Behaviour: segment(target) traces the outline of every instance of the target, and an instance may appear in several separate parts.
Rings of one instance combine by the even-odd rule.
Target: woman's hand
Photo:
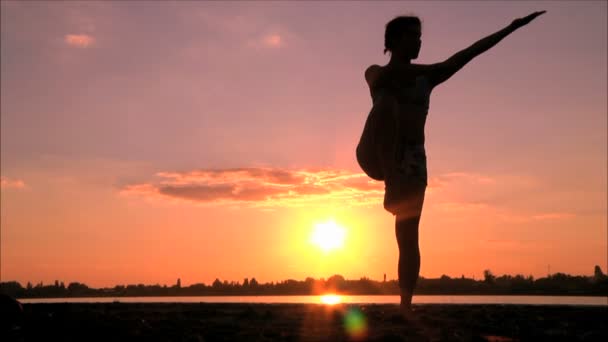
[[[541,15],[545,13],[546,11],[542,10],[544,11],[538,11],[531,14],[525,17],[516,19],[510,24],[515,28],[519,28],[526,25],[532,21],[532,20]]]

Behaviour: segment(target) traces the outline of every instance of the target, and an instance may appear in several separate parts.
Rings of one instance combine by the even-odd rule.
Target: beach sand
[[[193,303],[116,303],[88,303],[23,304],[24,311],[21,328],[11,331],[11,339],[19,341],[255,341],[528,341],[561,340],[608,341],[608,307],[574,306],[491,305],[460,305],[428,304],[414,305],[419,321],[414,323],[401,321],[396,304],[339,304],[335,305],[293,304]]]

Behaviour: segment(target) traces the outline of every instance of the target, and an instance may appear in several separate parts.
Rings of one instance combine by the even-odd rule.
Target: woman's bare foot
[[[417,317],[416,316],[411,304],[404,303],[400,303],[400,313],[402,318],[406,321],[415,321]]]
[[[431,342],[436,341],[442,341],[441,337],[439,334],[437,329],[424,323],[424,320],[420,318],[420,313],[413,309],[411,304],[402,303],[400,306],[400,316],[402,320],[408,324],[412,328],[420,330],[423,335]]]

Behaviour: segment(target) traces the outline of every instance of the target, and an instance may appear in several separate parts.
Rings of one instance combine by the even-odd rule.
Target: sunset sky
[[[265,282],[340,274],[347,278],[397,279],[397,251],[393,216],[382,208],[383,183],[369,180],[356,164],[355,148],[372,103],[363,73],[370,64],[386,65],[390,54],[383,55],[385,23],[399,14],[415,14],[422,18],[422,48],[417,63],[437,63],[519,18],[538,10],[548,11],[470,63],[432,93],[425,133],[429,180],[420,226],[421,276],[482,277],[485,268],[496,274],[546,276],[550,272],[591,275],[595,264],[607,272],[607,1],[476,2],[262,2],[111,1],[25,2],[1,1],[1,281],[37,282],[78,281],[97,288],[122,284],[173,284],[181,277],[182,286],[219,279],[242,282],[245,277]],[[326,224],[341,228],[345,236],[341,247],[327,251],[312,243],[315,227]]]

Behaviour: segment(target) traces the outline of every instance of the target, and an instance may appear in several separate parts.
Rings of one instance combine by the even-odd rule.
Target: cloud
[[[286,43],[286,34],[272,33],[267,34],[263,35],[247,40],[247,46],[251,48],[280,48],[285,47]]]
[[[436,204],[438,209],[444,212],[454,213],[473,212],[477,212],[480,210],[484,210],[490,207],[488,204],[484,203],[465,202],[451,201],[444,201]]]
[[[68,44],[69,45],[81,48],[86,48],[90,46],[94,43],[95,39],[91,36],[86,34],[68,34],[64,36],[64,42]]]
[[[575,217],[576,215],[572,213],[566,212],[551,212],[549,213],[540,213],[532,216],[532,219],[537,220],[554,220],[567,219]]]
[[[20,189],[21,188],[25,188],[26,185],[25,185],[24,181],[17,179],[9,179],[8,177],[2,176],[0,178],[0,187],[3,188],[16,188]]]
[[[219,37],[240,44],[244,42],[246,46],[256,48],[260,47],[275,48],[284,46],[287,37],[293,38],[293,34],[283,26],[276,23],[269,23],[267,15],[263,13],[248,12],[247,14],[239,13],[239,11],[223,11],[219,9],[203,8],[184,8],[181,17],[183,21],[197,30],[204,26],[206,33],[210,33],[214,37]]]
[[[281,41],[281,36],[277,34],[270,34],[272,35],[268,35],[263,38],[263,42],[266,46],[273,47],[280,47],[281,45],[282,39]]]
[[[508,174],[495,174],[489,175],[472,172],[449,172],[429,178],[429,187],[432,187],[433,200],[425,205],[443,215],[451,215],[456,218],[466,220],[472,217],[478,218],[483,216],[492,220],[514,223],[541,222],[572,219],[577,216],[572,210],[566,210],[560,207],[560,202],[555,200],[569,194],[558,192],[540,180],[526,175]]]
[[[429,185],[432,184],[437,188],[443,188],[453,186],[468,186],[475,185],[488,186],[497,184],[497,179],[489,176],[471,172],[449,172],[436,176],[430,177],[429,181]]]
[[[156,174],[161,180],[154,182],[127,185],[121,189],[121,194],[142,196],[148,198],[166,200],[183,200],[200,204],[225,205],[241,204],[253,207],[289,207],[326,204],[330,202],[350,206],[376,204],[383,202],[384,183],[371,180],[365,174],[336,169],[299,169],[295,170],[276,168],[233,168],[231,169],[215,169],[195,170],[187,172],[160,172]]]
[[[429,187],[432,187],[434,193],[446,201],[473,203],[484,203],[499,206],[517,206],[528,205],[521,202],[519,195],[523,193],[532,194],[537,193],[542,190],[546,191],[545,186],[539,179],[527,175],[515,174],[484,174],[473,172],[449,172],[430,177],[429,182]],[[530,200],[533,195],[529,195],[525,197]]]
[[[576,217],[577,215],[573,213],[569,212],[547,212],[525,213],[517,212],[513,210],[502,210],[495,215],[498,220],[500,220],[511,223],[524,223],[528,222],[549,221],[554,221],[570,219]]]
[[[329,205],[353,206],[370,205],[381,207],[384,195],[384,183],[372,180],[364,174],[338,169],[289,169],[265,167],[246,168],[206,169],[181,172],[158,172],[156,181],[131,184],[121,187],[120,194],[127,196],[135,196],[168,202],[187,202],[204,205],[214,205],[245,206],[266,209],[286,207],[320,206]],[[510,175],[485,175],[461,172],[452,172],[432,177],[427,188],[428,200],[425,205],[427,211],[445,218],[464,220],[483,217],[498,222],[520,223],[562,220],[573,218],[575,214],[557,209],[543,210],[532,204],[515,206],[504,200],[513,195],[510,190],[514,187],[529,187],[539,183],[532,179]]]

